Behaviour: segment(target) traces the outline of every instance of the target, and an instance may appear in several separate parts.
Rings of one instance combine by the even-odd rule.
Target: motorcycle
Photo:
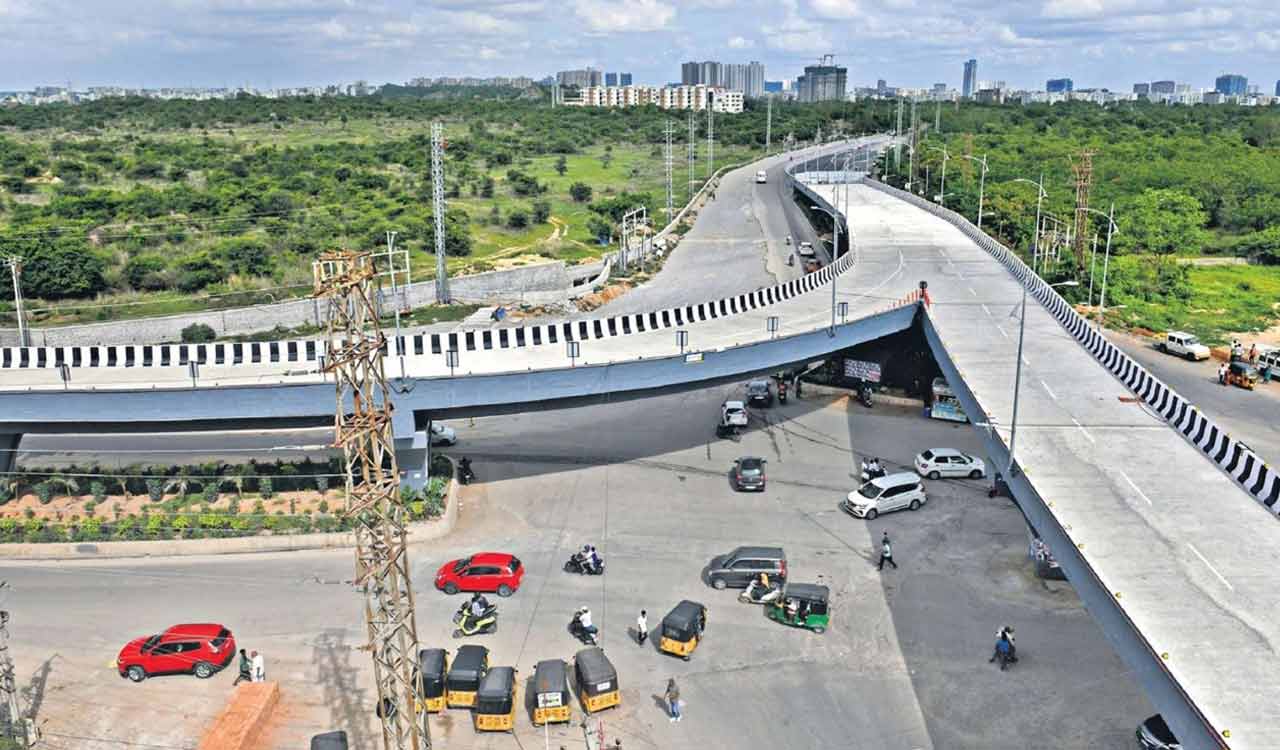
[[[462,485],[469,485],[475,478],[475,473],[471,468],[471,464],[469,460],[464,458],[459,462],[458,471],[458,479]]]
[[[773,581],[767,586],[762,585],[754,579],[739,596],[739,602],[754,604],[768,604],[774,602],[782,596],[782,586]]]
[[[464,604],[454,616],[454,623],[459,626],[453,631],[453,637],[457,638],[495,633],[497,628],[497,606],[492,604],[487,605],[481,615],[477,617],[471,613],[469,602]]]
[[[569,628],[571,634],[581,642],[586,645],[596,646],[598,643],[594,626],[589,630],[582,624],[580,613],[575,613],[570,623]]]
[[[861,471],[860,476],[863,483],[870,481],[874,479],[886,476],[887,473],[883,466],[873,470],[870,463],[864,459],[861,462]]]
[[[867,408],[872,408],[872,390],[870,385],[864,382],[861,385],[858,392],[858,398],[860,403]]]
[[[588,566],[585,557],[580,553],[574,553],[565,563],[563,568],[564,572],[589,575],[600,575],[604,573],[604,562],[602,558],[597,566]]]

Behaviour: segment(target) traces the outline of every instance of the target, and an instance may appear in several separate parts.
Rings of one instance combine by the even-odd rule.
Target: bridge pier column
[[[0,481],[3,481],[9,473],[15,470],[17,452],[22,436],[21,434],[0,434]]]
[[[428,469],[430,458],[430,449],[426,431],[417,431],[404,435],[394,435],[394,448],[400,475],[401,486],[417,490],[423,489],[428,482]]]

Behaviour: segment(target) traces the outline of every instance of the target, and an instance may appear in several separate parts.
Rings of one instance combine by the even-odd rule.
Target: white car
[[[849,493],[840,506],[842,510],[856,517],[873,520],[883,513],[904,509],[916,510],[928,500],[920,479],[912,473],[902,472],[876,478],[865,483],[857,490]]]
[[[432,446],[452,446],[456,444],[457,440],[456,432],[452,428],[440,423],[432,422],[430,426],[430,440]]]
[[[757,184],[763,184],[767,183],[767,174],[765,170],[757,171],[755,180]]]
[[[1193,335],[1185,332],[1175,331],[1168,333],[1165,339],[1158,344],[1158,348],[1165,353],[1183,357],[1192,361],[1196,361],[1208,359],[1211,353],[1208,347],[1204,345]]]
[[[917,456],[914,463],[916,470],[921,476],[936,480],[943,477],[965,477],[977,479],[985,476],[985,465],[982,460],[954,449],[936,448],[926,450]]]

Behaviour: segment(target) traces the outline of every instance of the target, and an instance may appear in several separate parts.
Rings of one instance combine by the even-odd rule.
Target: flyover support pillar
[[[15,471],[17,451],[22,437],[22,434],[11,434],[5,433],[0,435],[0,483],[8,477],[9,473]]]
[[[428,430],[414,431],[403,434],[397,431],[394,436],[394,448],[400,473],[401,487],[416,490],[422,490],[427,484],[430,453],[428,435]]]

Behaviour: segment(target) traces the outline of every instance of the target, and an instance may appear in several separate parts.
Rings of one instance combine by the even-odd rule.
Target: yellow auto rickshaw
[[[575,657],[575,678],[578,694],[584,710],[589,714],[620,704],[621,700],[616,669],[598,646],[579,650]]]
[[[449,708],[471,708],[475,705],[477,692],[488,669],[488,649],[483,646],[468,644],[459,648],[447,672],[446,687],[446,703]]]
[[[515,672],[513,667],[492,667],[485,675],[477,690],[474,712],[475,727],[477,731],[513,731],[515,718],[517,690]]]
[[[1255,368],[1245,362],[1239,361],[1229,363],[1229,367],[1226,377],[1226,385],[1234,385],[1249,390],[1253,390],[1258,380],[1258,374]]]
[[[532,722],[536,725],[566,722],[571,720],[570,694],[567,679],[567,664],[559,658],[538,662],[535,668],[533,688],[535,703]]]
[[[447,652],[443,649],[423,649],[419,651],[417,667],[415,673],[415,682],[419,711],[425,711],[436,714],[445,708],[445,677],[448,666]]]
[[[706,608],[699,603],[684,599],[662,619],[660,650],[682,657],[687,662],[702,638],[706,623]]]

